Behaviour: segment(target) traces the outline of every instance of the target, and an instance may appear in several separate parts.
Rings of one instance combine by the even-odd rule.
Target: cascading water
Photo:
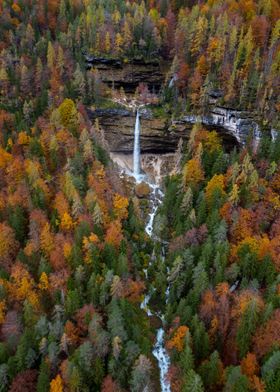
[[[157,330],[156,341],[153,351],[154,356],[158,362],[158,366],[160,370],[160,384],[162,392],[171,392],[170,382],[166,379],[170,364],[170,358],[164,346],[164,331],[163,326]],[[148,222],[145,228],[147,234],[152,237],[153,233],[153,225],[157,210],[162,201],[163,194],[158,185],[153,183],[147,182],[152,189],[152,206],[151,211]],[[164,316],[161,314],[153,312],[149,307],[149,302],[151,295],[149,292],[145,297],[141,305],[141,308],[144,309],[149,317],[155,315],[160,318],[162,323],[164,323]],[[169,293],[169,287],[166,292],[166,302],[168,301]],[[162,247],[162,257],[164,260],[164,247]],[[145,274],[147,279],[147,270],[144,270]],[[154,287],[152,287],[150,292],[154,292]],[[157,237],[153,239],[160,241]]]
[[[140,157],[140,134],[141,130],[140,117],[140,113],[138,108],[137,112],[135,125],[134,136],[134,142],[133,161],[133,174],[136,179],[139,177],[141,168]]]
[[[149,185],[152,190],[151,200],[152,204],[148,222],[147,223],[145,229],[146,233],[151,237],[153,236],[153,225],[155,216],[158,208],[162,201],[163,194],[158,184],[150,182],[145,174],[141,174],[141,162],[140,139],[141,128],[140,119],[140,110],[141,106],[138,106],[135,125],[134,136],[133,166],[133,173],[131,173],[137,182],[144,181]],[[164,346],[164,329],[162,327],[157,330],[156,339],[153,350],[153,355],[157,360],[160,373],[160,384],[162,392],[171,392],[170,382],[166,379],[170,364],[170,358]],[[152,285],[149,293],[144,298],[141,307],[147,313],[148,317],[155,316],[155,315],[160,318],[162,323],[164,323],[164,316],[155,312],[149,308],[149,303],[151,296],[155,289]],[[169,291],[169,287],[166,292],[166,302],[168,301]],[[155,241],[163,243],[160,239],[153,237]],[[162,245],[162,257],[164,260],[164,248]],[[148,277],[147,270],[143,270],[147,279]]]

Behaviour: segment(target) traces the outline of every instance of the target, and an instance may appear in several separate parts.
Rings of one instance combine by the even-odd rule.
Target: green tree
[[[183,385],[182,392],[204,392],[204,388],[203,383],[200,376],[193,370],[192,369],[187,372]]]
[[[37,384],[37,392],[49,392],[50,382],[50,370],[48,365],[45,360],[42,360],[40,367],[38,379]]]
[[[224,388],[224,392],[249,392],[250,390],[250,386],[248,378],[244,375],[241,372],[240,366],[234,367],[232,366],[227,369],[226,376],[226,383]]]
[[[240,356],[241,358],[244,357],[249,350],[251,342],[251,338],[257,327],[260,315],[260,310],[258,301],[256,299],[252,299],[248,305],[242,317],[237,333],[237,342],[239,350]]]

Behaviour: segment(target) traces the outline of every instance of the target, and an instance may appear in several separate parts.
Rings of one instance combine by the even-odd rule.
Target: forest
[[[16,0],[0,0],[0,392],[215,392],[276,392],[280,390],[280,22],[279,0]],[[104,81],[102,67],[88,67],[86,57],[127,66],[158,64],[164,74],[164,80],[158,91],[149,91],[147,85],[140,84],[132,97],[128,93],[125,99],[144,101],[157,116],[169,122],[188,114],[203,115],[211,111],[213,97],[216,105],[247,113],[259,124],[261,136],[256,144],[250,131],[245,144],[226,147],[219,132],[196,122],[182,145],[177,169],[162,179],[161,189],[163,194],[153,220],[153,235],[148,235],[146,228],[150,199],[137,198],[133,188],[120,174],[111,158],[105,132],[98,120],[92,121],[88,108],[119,108],[115,96],[125,97],[126,92]],[[164,351],[169,362],[163,388],[158,364],[153,352],[160,323],[164,331]],[[148,294],[152,317],[143,305]]]

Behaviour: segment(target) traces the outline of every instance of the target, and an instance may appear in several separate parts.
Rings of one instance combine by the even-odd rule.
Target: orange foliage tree
[[[185,339],[186,335],[189,330],[190,329],[186,326],[180,326],[176,331],[173,336],[167,343],[167,347],[168,349],[172,349],[174,348],[179,352],[183,351],[184,347]]]
[[[50,392],[63,392],[63,382],[61,376],[58,374],[55,379],[52,380],[50,384]]]
[[[12,264],[13,260],[16,255],[19,246],[17,241],[16,241],[14,232],[12,228],[5,223],[0,223],[0,265],[4,268],[9,270]]]
[[[105,242],[114,246],[117,248],[119,247],[122,240],[123,239],[122,228],[121,224],[119,220],[115,220],[110,223],[106,232],[105,241]]]
[[[274,347],[280,347],[280,309],[276,309],[272,317],[263,325],[258,328],[253,339],[253,350],[259,360],[266,354]]]

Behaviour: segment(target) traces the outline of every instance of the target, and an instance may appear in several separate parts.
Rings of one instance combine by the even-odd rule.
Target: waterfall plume
[[[140,117],[139,108],[137,111],[136,118],[134,134],[134,142],[133,161],[133,173],[135,178],[137,179],[137,178],[140,174],[141,169],[140,152],[140,134],[141,130]]]

